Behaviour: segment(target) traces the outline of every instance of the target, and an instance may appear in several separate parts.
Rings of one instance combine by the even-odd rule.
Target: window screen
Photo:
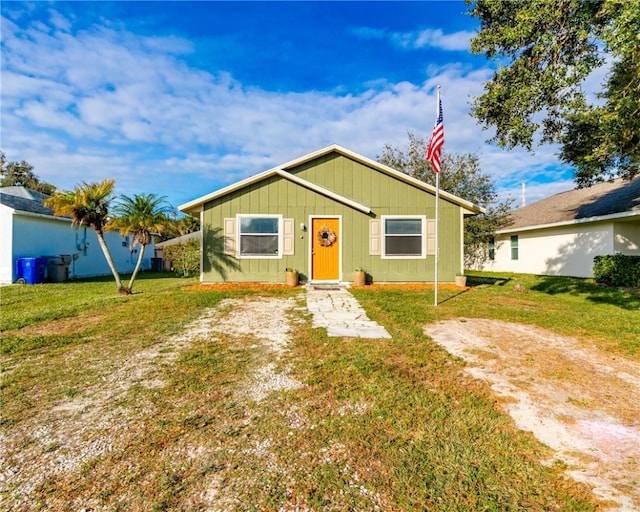
[[[278,217],[259,216],[244,216],[240,218],[240,254],[245,256],[258,255],[278,255],[279,241],[279,221]]]
[[[423,223],[421,218],[387,218],[384,223],[385,251],[385,256],[423,256]]]
[[[511,259],[514,260],[518,260],[519,258],[518,239],[518,235],[513,235],[515,236],[511,236]]]

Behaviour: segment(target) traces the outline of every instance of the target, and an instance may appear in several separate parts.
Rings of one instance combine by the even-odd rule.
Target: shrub
[[[178,244],[167,246],[163,250],[163,257],[172,262],[172,269],[178,274],[186,277],[200,271],[200,240],[190,240],[183,244]]]
[[[640,256],[625,255],[617,253],[613,255],[600,255],[595,257],[593,271],[595,282],[612,286],[633,287],[640,287]]]

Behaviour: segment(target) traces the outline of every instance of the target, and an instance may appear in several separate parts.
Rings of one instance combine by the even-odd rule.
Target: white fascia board
[[[367,206],[352,200],[325,188],[303,179],[285,171],[280,168],[274,168],[236,183],[183,205],[179,206],[179,210],[189,213],[194,213],[201,211],[203,204],[234,191],[276,175],[305,187],[318,193],[324,195],[344,204],[348,205],[367,214],[371,212],[371,208]]]
[[[249,177],[241,181],[234,183],[223,188],[183,204],[178,207],[179,210],[188,213],[196,213],[201,211],[204,204],[217,198],[244,187],[262,180],[274,174],[278,168],[274,168]]]
[[[277,174],[284,178],[300,185],[344,204],[350,206],[367,214],[371,212],[371,208],[367,206],[345,197],[330,190],[282,170],[277,170],[276,173]]]
[[[553,223],[528,226],[517,228],[506,228],[496,231],[496,234],[505,234],[555,228],[590,223],[603,222],[632,217],[636,216],[640,217],[640,211],[634,211],[636,210],[624,212],[601,216],[590,217],[586,218]]]
[[[319,153],[335,150],[364,164],[377,169],[400,180],[411,184],[417,187],[435,194],[437,189],[435,187],[404,173],[351,151],[338,145],[333,145],[324,149]],[[485,209],[465,200],[460,198],[441,189],[439,192],[440,196],[462,207],[464,211],[465,215],[472,215],[485,213]]]
[[[65,217],[42,214],[31,212],[27,212],[20,210],[13,210],[13,216],[20,216],[40,218],[50,220],[71,223],[72,219]]]
[[[345,151],[347,151],[336,145],[331,145],[298,158],[281,165],[274,167],[235,183],[231,184],[226,187],[195,199],[178,207],[180,211],[191,213],[199,212],[204,204],[210,201],[234,191],[267,178],[284,169],[291,168],[318,157],[335,149]]]
[[[460,203],[462,213],[464,217],[473,216],[485,213],[486,209],[482,207],[476,206],[478,205],[473,205],[473,210],[466,208],[462,205]],[[441,196],[442,195],[443,191],[440,191]]]
[[[298,177],[279,168],[274,168],[231,185],[190,202],[179,206],[179,210],[188,213],[196,213],[200,211],[205,203],[227,194],[263,180],[269,177],[276,175],[305,187],[335,200],[341,202],[366,213],[370,213],[372,208],[340,195],[330,190]]]

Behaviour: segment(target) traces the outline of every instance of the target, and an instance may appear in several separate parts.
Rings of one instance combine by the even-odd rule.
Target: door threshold
[[[315,290],[339,290],[345,287],[339,281],[325,281],[315,282],[311,281],[307,286]]]

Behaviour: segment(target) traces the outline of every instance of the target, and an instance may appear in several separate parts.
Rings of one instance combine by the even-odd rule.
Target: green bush
[[[595,257],[593,270],[595,282],[612,286],[633,287],[640,287],[640,256],[625,255],[617,253],[613,255],[600,255]]]
[[[197,274],[200,270],[200,240],[190,240],[183,244],[178,244],[167,246],[163,249],[163,257],[171,262],[172,268],[177,274],[186,277],[193,274]]]

